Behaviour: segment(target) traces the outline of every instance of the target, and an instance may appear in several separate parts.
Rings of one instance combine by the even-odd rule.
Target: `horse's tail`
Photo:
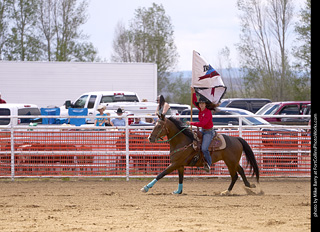
[[[251,148],[247,142],[242,138],[241,137],[237,137],[237,138],[241,143],[243,147],[243,150],[246,156],[248,163],[249,165],[250,163],[250,172],[251,172],[253,168],[253,171],[252,176],[256,175],[257,182],[259,183],[259,170],[256,159],[255,158],[254,154]]]

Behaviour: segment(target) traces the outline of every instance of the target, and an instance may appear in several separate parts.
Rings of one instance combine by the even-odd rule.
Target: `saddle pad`
[[[223,135],[219,134],[211,141],[211,142],[209,146],[209,151],[213,151],[222,150],[226,148],[226,143],[224,138]]]

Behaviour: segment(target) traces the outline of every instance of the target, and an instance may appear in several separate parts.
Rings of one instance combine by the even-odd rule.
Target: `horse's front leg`
[[[149,191],[150,187],[151,189],[155,183],[166,175],[169,174],[176,169],[178,168],[175,165],[171,164],[161,173],[153,180],[148,184],[146,185],[142,188],[141,187],[141,191],[145,193]]]
[[[178,190],[174,191],[173,194],[182,194],[183,188],[183,184],[184,170],[184,166],[183,166],[179,168],[178,169],[179,177],[179,181]]]

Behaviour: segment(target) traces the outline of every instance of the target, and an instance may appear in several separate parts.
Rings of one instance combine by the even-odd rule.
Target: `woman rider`
[[[193,103],[199,110],[199,114],[198,116],[199,122],[191,122],[187,121],[186,123],[189,125],[197,126],[202,128],[201,133],[202,131],[203,138],[201,147],[201,151],[203,152],[205,159],[206,163],[204,165],[204,170],[209,173],[212,160],[209,150],[208,149],[211,142],[215,134],[215,132],[213,129],[212,115],[209,104],[208,100],[201,96],[198,102],[197,103],[197,99],[195,91],[193,87],[191,87],[191,91],[193,95],[192,99]]]

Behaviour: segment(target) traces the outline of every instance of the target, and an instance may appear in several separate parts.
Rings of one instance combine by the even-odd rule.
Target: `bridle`
[[[156,140],[155,142],[158,143],[164,143],[169,142],[178,135],[188,128],[189,127],[186,127],[181,130],[174,135],[174,136],[167,140],[163,140],[162,138],[170,133],[169,132],[169,131],[167,127],[166,126],[166,119],[167,121],[166,117],[163,121],[163,119],[158,119],[164,122],[161,128],[157,134],[156,137],[157,138],[163,141]],[[165,135],[161,137],[159,137],[159,136],[165,128],[166,132],[166,135]]]

